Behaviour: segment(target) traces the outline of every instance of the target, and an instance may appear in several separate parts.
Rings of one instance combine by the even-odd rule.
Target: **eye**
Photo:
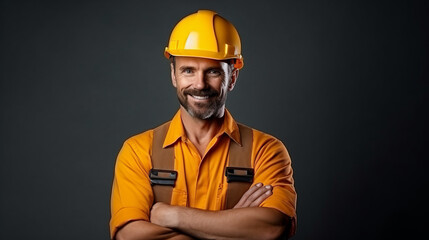
[[[190,68],[183,68],[181,72],[184,74],[192,74],[193,72],[194,71]]]
[[[210,69],[207,73],[211,76],[220,76],[221,75],[221,71],[217,69]]]

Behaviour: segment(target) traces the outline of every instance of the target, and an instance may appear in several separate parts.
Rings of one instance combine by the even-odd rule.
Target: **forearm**
[[[164,227],[145,221],[140,220],[138,221],[134,221],[129,223],[119,230],[116,235],[116,240],[141,240],[145,239],[158,240],[164,239],[179,240],[188,240],[193,238],[187,235],[178,232],[169,228]]]
[[[184,232],[195,237],[205,239],[276,239],[281,235],[285,227],[285,215],[277,210],[269,208],[258,207],[234,209],[221,211],[206,211],[197,209],[181,207],[173,207],[172,221],[169,221],[170,227]]]

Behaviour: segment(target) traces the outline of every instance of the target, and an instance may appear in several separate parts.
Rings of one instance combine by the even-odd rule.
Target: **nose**
[[[202,90],[207,88],[207,86],[208,86],[206,77],[203,71],[200,71],[196,74],[194,84],[194,88],[197,89]]]

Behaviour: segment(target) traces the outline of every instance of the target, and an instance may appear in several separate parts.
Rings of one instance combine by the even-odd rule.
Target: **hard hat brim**
[[[190,49],[182,50],[170,50],[166,47],[164,52],[164,56],[169,60],[171,56],[188,57],[205,58],[207,59],[218,60],[218,61],[234,59],[235,60],[234,67],[238,69],[241,69],[244,65],[243,58],[241,54],[237,55],[233,55],[229,56],[221,55],[217,52],[204,51],[200,50],[188,50]]]

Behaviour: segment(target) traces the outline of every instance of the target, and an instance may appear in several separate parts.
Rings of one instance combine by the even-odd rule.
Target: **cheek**
[[[227,92],[230,88],[230,82],[226,81],[223,81],[221,86],[222,90],[222,91]]]
[[[182,77],[178,76],[180,77],[176,77],[175,82],[175,87],[179,89],[184,89],[188,88],[192,86],[192,79],[190,79]]]
[[[222,98],[226,96],[229,88],[225,85],[222,85],[220,89],[219,90],[219,97]]]

